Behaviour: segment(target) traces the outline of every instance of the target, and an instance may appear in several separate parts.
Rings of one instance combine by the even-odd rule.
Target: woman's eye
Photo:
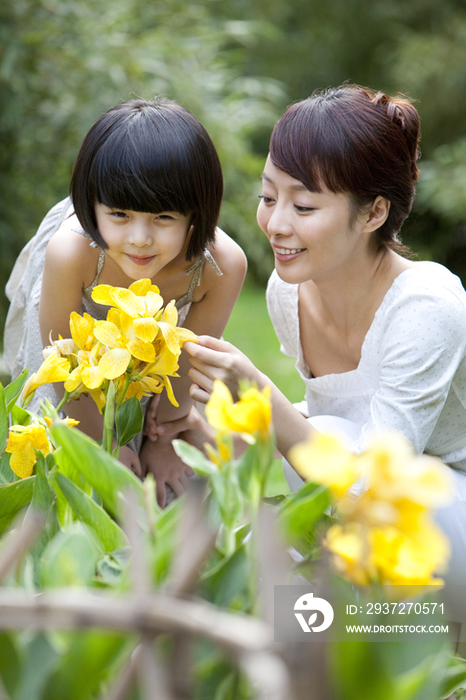
[[[259,199],[265,204],[269,204],[273,202],[274,200],[264,195],[259,195]]]
[[[173,220],[174,218],[174,217],[168,214],[159,214],[161,215],[157,215],[156,218],[162,220]]]
[[[295,208],[297,212],[302,213],[307,213],[313,211],[314,211],[314,207],[309,207],[297,205],[295,205]]]
[[[116,218],[121,219],[125,218],[128,216],[124,213],[126,212],[118,211],[112,211],[114,212],[110,212],[110,215]]]

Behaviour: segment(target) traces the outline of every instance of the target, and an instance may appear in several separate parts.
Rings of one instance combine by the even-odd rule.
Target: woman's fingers
[[[197,384],[192,384],[190,388],[190,395],[192,399],[198,402],[203,404],[207,404],[210,399],[211,394],[203,389]]]

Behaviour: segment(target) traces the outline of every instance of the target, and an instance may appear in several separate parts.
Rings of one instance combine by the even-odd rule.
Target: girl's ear
[[[388,216],[390,208],[390,201],[381,196],[377,196],[372,204],[372,205],[366,216],[365,224],[362,230],[370,232],[374,231],[382,226]]]

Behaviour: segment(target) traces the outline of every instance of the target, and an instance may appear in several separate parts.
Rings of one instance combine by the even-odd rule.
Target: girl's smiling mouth
[[[143,256],[135,256],[128,254],[127,254],[130,259],[136,264],[142,266],[146,265],[147,264],[152,261],[155,257],[155,255],[141,257]]]

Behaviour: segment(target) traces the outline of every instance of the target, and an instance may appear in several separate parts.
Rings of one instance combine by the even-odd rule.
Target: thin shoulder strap
[[[210,264],[219,276],[223,275],[223,274],[210,252],[206,249],[201,257],[199,257],[190,268],[186,271],[186,275],[193,273],[187,293],[176,302],[175,306],[179,310],[184,306],[194,301],[194,291],[196,287],[200,285],[202,272],[206,261]]]

